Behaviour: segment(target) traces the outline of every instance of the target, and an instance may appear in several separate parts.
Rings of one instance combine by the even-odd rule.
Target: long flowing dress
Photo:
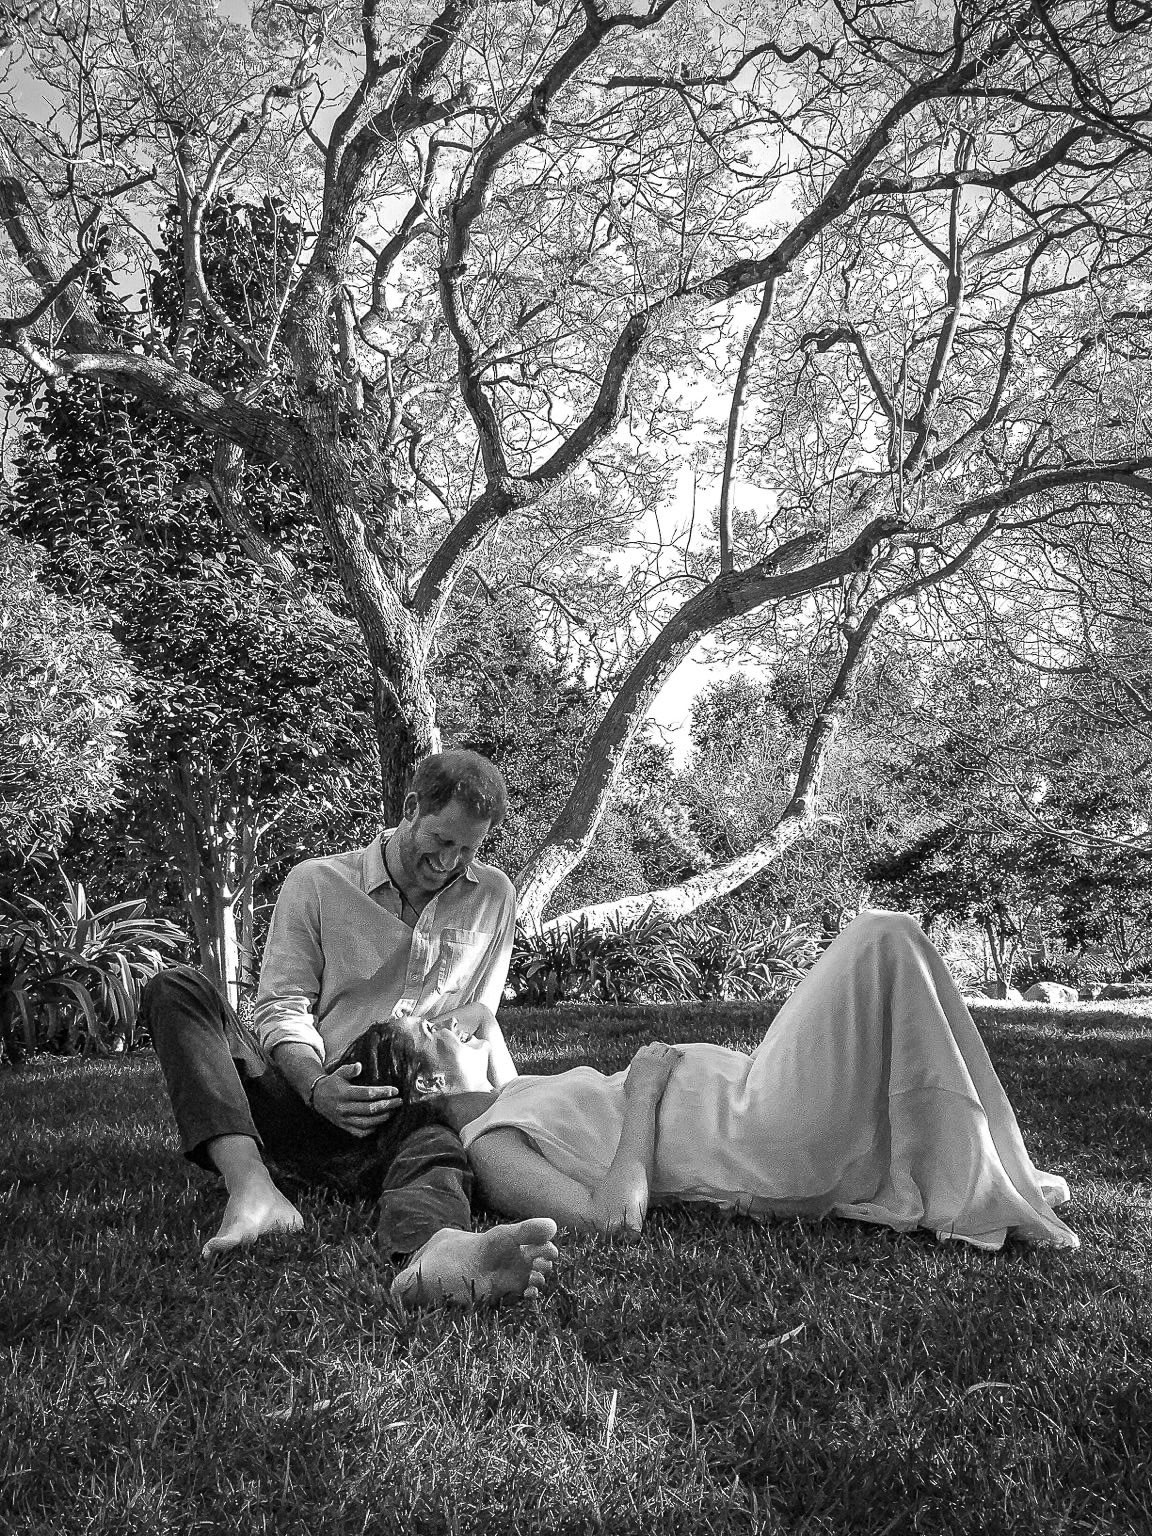
[[[1076,1249],[1080,1240],[1051,1209],[1070,1198],[1063,1178],[1036,1170],[1026,1151],[1018,1123],[963,999],[944,962],[913,918],[879,911],[863,913],[835,940],[780,1011],[754,1055],[707,1044],[686,1045],[658,1109],[652,1201],[706,1202],[760,1213],[835,1215],[906,1230],[919,1227],[987,1249],[999,1249],[1009,1235],[1039,1243]],[[495,1129],[514,1127],[559,1171],[592,1189],[609,1169],[623,1124],[625,1071],[608,1076],[586,1066],[550,1076],[521,1076],[461,1135],[466,1147]]]

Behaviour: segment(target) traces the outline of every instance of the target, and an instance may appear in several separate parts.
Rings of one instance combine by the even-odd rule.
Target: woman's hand
[[[659,1101],[676,1067],[682,1058],[682,1050],[661,1042],[653,1042],[640,1048],[636,1053],[629,1067],[625,1083],[625,1093],[627,1097],[639,1096]]]
[[[595,1230],[607,1234],[637,1235],[642,1229],[649,1202],[649,1180],[647,1170],[642,1161],[631,1159],[625,1162],[615,1161],[605,1177],[593,1192],[590,1215]]]
[[[679,1049],[657,1041],[639,1049],[632,1060],[625,1081],[623,1125],[616,1153],[605,1177],[592,1192],[590,1216],[595,1229],[603,1233],[640,1233],[647,1213],[655,1149],[656,1112],[668,1082],[683,1055]]]

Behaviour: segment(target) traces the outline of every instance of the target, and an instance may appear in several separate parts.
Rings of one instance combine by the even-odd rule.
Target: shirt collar
[[[385,885],[397,888],[388,872],[383,852],[384,845],[398,828],[392,827],[384,830],[365,850],[364,871],[366,892],[370,893]],[[462,870],[462,879],[474,885],[480,883],[470,864]],[[449,882],[449,886],[454,884],[461,877],[459,873],[456,878]]]

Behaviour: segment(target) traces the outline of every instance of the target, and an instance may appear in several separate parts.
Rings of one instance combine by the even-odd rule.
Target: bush
[[[57,912],[29,896],[0,901],[0,1060],[16,1060],[39,1049],[67,1054],[131,1048],[141,991],[146,981],[177,955],[187,939],[177,927],[166,920],[145,918],[143,901],[126,901],[92,912],[82,884],[73,885],[64,876],[67,896]]]
[[[1090,989],[1099,987],[1116,979],[1116,965],[1106,956],[1094,953],[1068,952],[1055,952],[1042,959],[1029,957],[1016,965],[1013,976],[1013,985],[1023,991],[1040,982],[1053,982],[1075,987],[1082,995]]]
[[[773,919],[731,916],[666,921],[650,913],[632,925],[614,921],[595,929],[583,918],[569,928],[519,933],[509,969],[509,986],[513,1000],[534,1006],[551,1006],[559,1002],[676,1002],[698,1000],[762,1000],[789,991],[820,954],[821,946],[817,930],[784,917]]]

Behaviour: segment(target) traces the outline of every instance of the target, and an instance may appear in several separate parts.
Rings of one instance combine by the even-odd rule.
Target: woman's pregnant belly
[[[683,1056],[666,1089],[657,1113],[653,1194],[668,1196],[718,1190],[744,1191],[745,1184],[724,1182],[738,1171],[746,1175],[748,1131],[746,1078],[752,1060],[743,1053],[712,1045],[694,1044],[682,1047]],[[615,1154],[624,1120],[626,1070],[607,1076],[588,1066],[552,1076],[520,1077],[508,1086],[494,1105],[461,1133],[465,1148],[487,1131],[508,1127],[518,1129],[557,1170],[592,1188],[604,1177]]]

